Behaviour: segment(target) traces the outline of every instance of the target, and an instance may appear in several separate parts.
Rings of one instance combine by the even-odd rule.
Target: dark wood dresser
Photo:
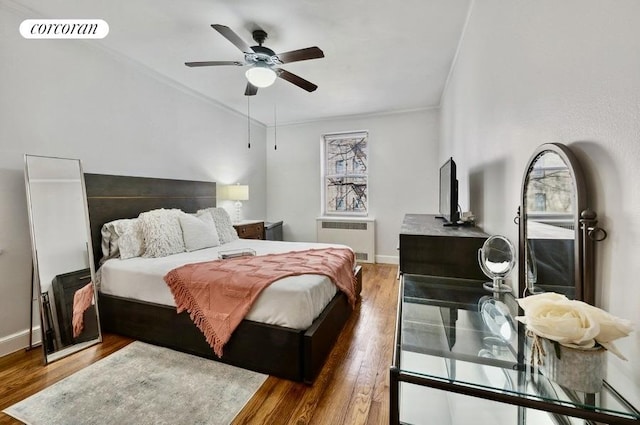
[[[239,237],[243,239],[256,239],[265,240],[265,227],[263,221],[254,221],[252,222],[242,222],[233,225],[237,232]]]
[[[406,214],[403,221],[399,237],[399,269],[401,273],[473,279],[487,279],[478,264],[478,251],[489,236],[478,228],[469,226],[443,226],[443,221],[430,214]]]

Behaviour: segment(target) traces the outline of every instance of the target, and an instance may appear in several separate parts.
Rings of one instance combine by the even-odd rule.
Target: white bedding
[[[257,255],[305,250],[310,248],[337,247],[346,247],[341,245],[239,239],[220,246],[158,258],[111,259],[105,262],[100,269],[100,291],[105,294],[170,306],[176,306],[173,297],[163,278],[170,270],[185,264],[218,259],[218,252],[237,249],[249,248],[255,250]],[[328,277],[320,275],[300,275],[277,280],[264,290],[245,319],[270,324],[297,329],[307,329],[336,294],[337,288]]]

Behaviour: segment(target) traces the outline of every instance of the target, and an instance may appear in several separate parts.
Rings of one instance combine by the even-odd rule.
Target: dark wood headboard
[[[142,212],[160,208],[178,208],[186,212],[194,212],[199,209],[216,206],[216,182],[178,180],[155,178],[94,174],[84,173],[93,251],[96,268],[102,255],[101,246],[101,229],[103,224],[116,219],[125,218],[135,218]]]

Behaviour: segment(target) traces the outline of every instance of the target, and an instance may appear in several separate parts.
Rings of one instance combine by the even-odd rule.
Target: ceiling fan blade
[[[185,65],[189,67],[215,66],[231,65],[238,66],[242,66],[245,64],[244,63],[237,61],[201,61],[199,62],[185,62]]]
[[[323,58],[324,54],[322,50],[315,46],[311,47],[282,53],[276,55],[282,63],[289,63],[299,61],[314,59]]]
[[[217,24],[210,25],[223,36],[227,39],[244,53],[254,53],[253,49],[232,30],[228,27],[223,25]]]
[[[251,82],[247,82],[247,84],[245,92],[245,96],[253,96],[257,94],[258,88],[250,83]]]
[[[316,90],[318,86],[298,76],[283,69],[277,69],[278,77],[279,77],[307,91],[312,92]]]

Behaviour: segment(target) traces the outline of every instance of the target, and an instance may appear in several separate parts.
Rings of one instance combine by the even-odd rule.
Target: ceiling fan
[[[258,89],[272,85],[277,77],[281,78],[309,92],[316,90],[318,86],[277,66],[288,63],[313,59],[324,58],[324,52],[316,46],[277,54],[272,50],[262,45],[267,37],[267,33],[260,29],[254,30],[252,34],[253,38],[258,45],[250,46],[232,30],[226,26],[213,23],[212,27],[244,53],[244,62],[238,61],[214,61],[186,62],[185,65],[191,67],[214,66],[224,66],[229,65],[250,67],[245,74],[248,81],[245,92],[245,96],[252,96],[257,94]]]

